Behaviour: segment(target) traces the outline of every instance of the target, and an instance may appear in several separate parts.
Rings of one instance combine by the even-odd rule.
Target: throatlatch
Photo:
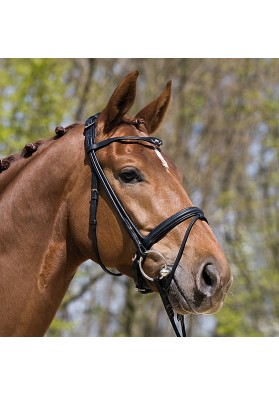
[[[90,159],[92,174],[92,183],[90,209],[90,223],[93,249],[95,250],[98,262],[104,271],[114,276],[121,276],[121,273],[116,273],[111,271],[103,264],[98,247],[96,228],[97,228],[97,219],[96,221],[99,194],[98,191],[98,181],[100,181],[114,208],[134,243],[136,248],[136,253],[132,261],[133,269],[133,276],[138,291],[144,294],[152,292],[152,289],[148,286],[148,282],[153,282],[157,288],[176,335],[181,337],[174,319],[174,312],[168,297],[169,288],[175,274],[176,269],[180,261],[191,230],[194,224],[198,220],[203,220],[207,222],[203,212],[197,207],[184,208],[165,220],[156,227],[145,237],[142,236],[116,195],[109,182],[96,156],[96,151],[116,142],[128,143],[139,143],[143,141],[151,144],[149,148],[158,149],[162,145],[162,141],[158,138],[150,137],[125,136],[110,138],[96,144],[96,124],[99,114],[99,112],[93,116],[88,118],[85,123],[84,133],[85,139],[85,149]],[[187,228],[181,245],[175,261],[171,267],[166,262],[161,253],[151,249],[154,244],[162,239],[169,232],[175,227],[188,219],[192,219]],[[151,252],[159,254],[162,258],[164,262],[164,266],[162,267],[158,276],[154,278],[150,278],[143,270],[143,263],[147,256]],[[186,337],[186,333],[183,315],[177,314],[177,318],[181,325],[182,333],[182,337]]]

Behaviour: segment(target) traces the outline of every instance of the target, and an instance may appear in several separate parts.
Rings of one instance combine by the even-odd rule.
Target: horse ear
[[[123,117],[129,110],[133,104],[135,99],[136,93],[136,84],[139,73],[137,70],[128,74],[119,84],[116,88],[111,97],[107,105],[100,114],[98,124],[102,131],[106,132],[115,126]]]
[[[142,118],[145,122],[148,130],[151,135],[159,126],[162,121],[168,107],[170,101],[171,95],[171,81],[169,81],[160,96],[148,105],[141,110],[136,116],[136,118]]]

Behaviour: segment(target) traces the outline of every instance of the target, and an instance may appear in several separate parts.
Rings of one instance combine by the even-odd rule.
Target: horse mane
[[[69,131],[77,126],[83,124],[80,122],[76,122],[64,128],[63,126],[57,126],[55,129],[55,136],[49,139],[42,139],[38,140],[33,143],[29,143],[25,145],[21,152],[22,153],[18,153],[12,154],[7,157],[0,160],[0,173],[8,169],[12,163],[20,159],[25,158],[29,158],[32,154],[38,150],[38,148],[46,142],[52,140],[56,140],[60,138],[64,135]],[[145,123],[143,119],[136,119],[132,117],[124,116],[120,123],[124,123],[130,125],[134,125],[137,129],[141,131],[143,126],[145,127]],[[110,128],[112,130],[116,128],[119,125],[117,124]]]
[[[62,137],[66,133],[77,126],[83,124],[78,122],[70,125],[64,128],[63,126],[57,126],[55,129],[55,136],[49,139],[42,139],[38,140],[33,143],[29,143],[25,145],[21,152],[19,153],[12,154],[5,158],[1,159],[0,160],[0,173],[1,173],[9,168],[12,163],[20,159],[25,158],[29,158],[32,154],[38,150],[38,148],[46,142],[52,140],[56,140]]]

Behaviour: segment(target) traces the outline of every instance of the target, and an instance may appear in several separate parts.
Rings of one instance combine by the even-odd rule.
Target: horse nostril
[[[216,281],[216,277],[214,273],[211,268],[211,264],[207,264],[204,268],[202,272],[202,276],[204,281],[206,285],[211,286],[213,286]]]
[[[218,287],[220,280],[219,274],[217,269],[213,264],[209,263],[207,263],[203,268],[198,277],[198,287],[200,291],[206,295],[213,295],[215,291]]]

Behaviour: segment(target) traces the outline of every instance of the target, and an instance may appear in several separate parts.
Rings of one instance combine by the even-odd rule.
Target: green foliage
[[[0,120],[1,128],[0,132],[1,148],[1,153],[7,153],[20,148],[30,140],[49,136],[51,131],[66,118],[67,112],[71,110],[71,98],[69,94],[71,85],[67,81],[67,76],[71,61],[51,59],[5,59],[0,61]]]
[[[75,323],[72,321],[66,320],[56,317],[52,322],[51,326],[48,332],[48,336],[54,337],[61,336],[62,333],[65,332],[70,332],[74,329]]]

